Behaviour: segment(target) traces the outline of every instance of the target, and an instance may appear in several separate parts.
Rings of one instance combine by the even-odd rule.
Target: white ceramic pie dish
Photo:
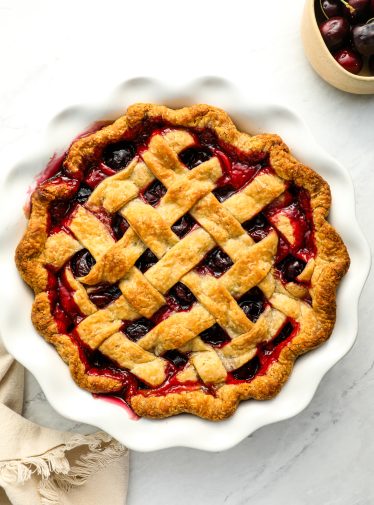
[[[216,451],[230,448],[257,429],[268,424],[294,416],[307,406],[324,374],[349,351],[355,340],[358,325],[357,318],[358,300],[370,266],[370,251],[356,221],[353,186],[348,172],[318,146],[302,120],[289,110],[277,105],[253,103],[227,82],[214,78],[207,78],[194,82],[184,88],[173,88],[150,79],[135,79],[124,83],[102,104],[77,106],[64,110],[52,120],[48,128],[44,147],[38,152],[29,156],[8,171],[0,192],[0,332],[7,350],[35,376],[52,406],[65,417],[102,428],[133,450],[147,451],[176,446],[192,447],[204,450]],[[173,107],[197,103],[206,103],[224,108],[240,128],[251,133],[267,132],[280,134],[298,159],[320,173],[330,184],[333,200],[330,221],[337,229],[347,246],[351,259],[351,267],[340,286],[337,299],[338,310],[335,329],[328,342],[298,360],[287,384],[275,399],[264,402],[248,401],[242,402],[235,414],[227,420],[216,423],[185,415],[162,420],[131,420],[125,409],[101,400],[94,399],[91,394],[81,389],[73,382],[68,369],[54,349],[33,328],[30,317],[33,294],[20,278],[13,261],[14,251],[25,228],[25,219],[22,212],[28,188],[54,152],[58,152],[68,145],[74,136],[98,119],[118,116],[128,105],[139,101],[160,103]]]

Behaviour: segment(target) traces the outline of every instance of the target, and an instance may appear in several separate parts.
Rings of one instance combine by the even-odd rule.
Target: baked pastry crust
[[[16,264],[24,280],[36,292],[31,318],[39,333],[54,346],[67,364],[77,384],[94,393],[117,393],[124,385],[115,375],[89,374],[80,348],[71,336],[61,330],[53,312],[49,283],[50,272],[64,268],[65,279],[74,294],[74,300],[84,317],[74,330],[85,346],[99,351],[149,385],[151,389],[137,392],[128,400],[137,415],[160,418],[186,412],[211,420],[219,420],[232,415],[240,401],[252,398],[260,400],[273,398],[284,385],[298,356],[318,346],[330,336],[335,322],[337,285],[349,266],[349,255],[339,235],[326,220],[331,202],[329,186],[317,173],[297,161],[278,135],[265,134],[253,136],[238,131],[225,111],[206,105],[196,105],[177,110],[151,104],[137,104],[130,107],[124,116],[97,132],[73,142],[64,161],[64,172],[72,176],[72,181],[61,177],[41,183],[32,194],[30,215],[27,230],[16,250]],[[278,213],[273,218],[278,233],[272,231],[257,244],[243,230],[240,224],[254,216],[285,191],[289,181],[308,192],[314,232],[315,253],[298,277],[298,282],[281,282],[273,269],[279,234],[292,242],[292,229],[286,214]],[[91,194],[85,206],[78,206],[69,225],[70,233],[60,232],[49,235],[49,210],[53,202],[70,199],[77,188],[76,182],[101,155],[106,146],[122,140],[130,132],[138,131],[149,120],[168,124],[168,133],[152,136],[147,149],[124,169],[101,182]],[[193,143],[188,129],[213,131],[220,142],[247,154],[266,153],[274,173],[261,173],[243,189],[221,203],[211,193],[222,174],[221,162],[215,156],[190,171],[179,161],[178,154]],[[121,330],[123,322],[152,317],[164,305],[167,291],[182,279],[197,299],[190,311],[173,313],[135,342],[125,337]],[[241,367],[257,354],[257,344],[273,340],[288,319],[292,319],[297,329],[265,371],[249,381],[225,381],[227,374]],[[217,243],[230,257],[234,265],[220,277],[200,275],[194,268]],[[247,318],[235,300],[255,286],[259,286],[269,302],[256,323]],[[178,375],[180,387],[160,393],[168,375],[168,362],[162,356],[175,348],[189,356],[188,364]],[[122,295],[108,306],[98,310],[87,294],[90,287],[101,283],[118,283]],[[119,212],[131,226],[120,240],[115,241],[105,225],[94,214],[103,208],[110,214]],[[88,274],[77,279],[65,265],[71,257],[85,247],[97,261]],[[167,192],[156,209],[138,198],[139,192],[156,178],[166,186]],[[218,321],[232,340],[224,346],[213,348],[198,336]],[[181,240],[172,231],[171,226],[188,211],[200,224]],[[143,274],[133,264],[148,247],[160,260]]]

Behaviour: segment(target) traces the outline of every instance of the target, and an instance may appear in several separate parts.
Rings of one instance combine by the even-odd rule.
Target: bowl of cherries
[[[360,94],[374,94],[374,0],[307,0],[305,7],[302,24],[302,38],[306,54],[313,68],[321,77],[334,86],[344,91]]]

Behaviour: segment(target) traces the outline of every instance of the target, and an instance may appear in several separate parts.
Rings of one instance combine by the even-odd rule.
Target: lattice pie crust
[[[57,350],[69,367],[76,383],[91,392],[121,396],[139,416],[164,417],[186,412],[214,420],[225,418],[234,412],[240,400],[273,398],[286,381],[297,357],[324,342],[330,336],[335,320],[335,292],[339,281],[348,268],[349,258],[342,240],[326,220],[330,205],[329,186],[319,175],[296,160],[278,136],[266,134],[253,136],[238,131],[225,112],[207,105],[197,105],[177,110],[150,104],[136,104],[115,122],[74,142],[67,153],[59,173],[40,184],[33,193],[27,230],[17,249],[16,262],[22,276],[36,293],[31,317],[36,328]],[[103,167],[103,151],[123,141],[128,142],[133,156],[120,168]],[[79,276],[72,263],[84,254],[90,255],[92,266]],[[147,188],[154,187],[155,180],[164,193],[155,204],[146,200]],[[174,226],[187,215],[193,224],[185,235],[178,234]],[[225,265],[218,273],[210,268],[212,252],[222,258]],[[123,236],[116,235],[111,226],[114,216],[126,224]],[[249,232],[262,217],[267,222],[263,235]],[[65,218],[56,226],[52,225],[59,204],[64,205]],[[110,290],[117,295],[107,304],[96,294]],[[145,253],[155,260],[148,269],[140,266]],[[245,182],[233,184],[230,178],[236,169]],[[190,166],[182,161],[195,149],[197,154]],[[76,197],[81,183],[87,190],[87,199]],[[100,183],[87,178],[87,173],[100,173]],[[214,148],[209,140],[201,147],[204,138],[214,138]],[[292,264],[297,270],[292,277]]]

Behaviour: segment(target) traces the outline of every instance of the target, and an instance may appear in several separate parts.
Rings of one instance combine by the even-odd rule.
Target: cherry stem
[[[322,0],[319,0],[320,5],[322,13],[323,13],[327,20],[328,18],[329,20],[329,18],[326,13],[324,9],[322,4]]]
[[[374,22],[374,17],[372,18],[371,18],[365,23],[366,25],[370,23]]]
[[[349,9],[352,14],[354,13],[356,9],[352,6],[349,4],[347,0],[340,0],[346,7],[347,8]]]

